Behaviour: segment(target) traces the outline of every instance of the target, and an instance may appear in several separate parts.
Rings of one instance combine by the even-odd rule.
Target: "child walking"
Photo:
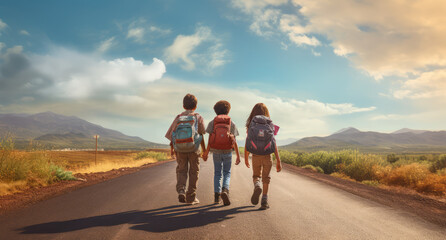
[[[237,127],[228,115],[231,107],[229,102],[222,100],[214,104],[214,110],[217,115],[207,126],[206,132],[210,134],[207,149],[202,158],[206,161],[210,150],[213,154],[214,170],[214,203],[220,203],[220,196],[225,206],[230,205],[229,192],[232,158],[232,151],[235,150],[237,156],[235,165],[240,164],[240,156],[238,147],[235,138],[239,133]],[[223,185],[221,182],[222,176],[223,174]]]
[[[282,168],[280,158],[274,136],[275,132],[275,128],[271,121],[268,109],[264,103],[257,103],[253,108],[250,115],[247,120],[246,124],[247,132],[247,136],[245,146],[245,163],[248,168],[250,168],[249,158],[249,154],[252,153],[253,178],[254,186],[254,190],[251,198],[251,202],[254,206],[258,204],[260,195],[263,193],[260,210],[264,210],[269,208],[268,199],[268,191],[270,180],[270,173],[272,166],[271,154],[274,153],[276,160],[276,166],[277,172],[280,172]],[[260,183],[261,178],[263,185],[263,192]]]
[[[195,204],[199,203],[196,193],[199,171],[199,161],[200,151],[199,146],[201,145],[203,152],[205,148],[202,134],[205,134],[205,127],[203,119],[201,115],[194,112],[197,107],[197,98],[191,94],[187,94],[183,99],[183,107],[185,111],[175,117],[173,122],[167,132],[165,137],[171,141],[171,145],[175,151],[173,154],[175,154],[177,162],[176,172],[177,180],[176,188],[178,195],[179,202],[184,203]],[[186,183],[189,176],[189,182],[187,192],[185,192],[186,188]]]

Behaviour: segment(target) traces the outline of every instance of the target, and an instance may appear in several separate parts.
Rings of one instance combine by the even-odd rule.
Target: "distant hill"
[[[50,112],[46,112],[31,115],[29,114],[0,114],[0,136],[4,136],[7,134],[12,134],[18,148],[25,148],[31,141],[45,148],[94,148],[95,144],[94,135],[99,135],[99,147],[106,149],[138,149],[168,147],[164,145],[147,141],[138,137],[128,136],[118,131],[105,128],[99,125],[94,124],[74,116],[66,116],[57,114]]]
[[[446,151],[446,131],[435,131],[404,129],[399,130],[392,133],[384,133],[369,131],[365,132],[352,127],[348,128],[342,129],[329,136],[323,137],[306,137],[288,145],[283,146],[282,149],[304,151],[332,150],[355,149],[366,152],[431,152]]]

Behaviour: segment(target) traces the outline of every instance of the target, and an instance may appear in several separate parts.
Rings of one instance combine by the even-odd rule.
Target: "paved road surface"
[[[171,162],[147,169],[68,193],[0,217],[0,240],[21,239],[202,239],[445,239],[446,231],[408,213],[395,210],[287,171],[272,174],[272,184],[270,190],[270,210],[262,211],[250,204],[250,196],[252,192],[251,170],[242,165],[234,166],[230,192],[232,202],[232,206],[213,205],[213,165],[211,160],[201,164],[198,195],[201,204],[193,206],[179,205],[175,189],[175,162]]]

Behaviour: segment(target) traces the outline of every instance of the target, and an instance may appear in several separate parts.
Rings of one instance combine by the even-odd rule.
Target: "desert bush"
[[[371,155],[361,154],[353,160],[350,164],[346,165],[344,169],[343,168],[343,173],[357,181],[372,180],[378,180],[378,172],[381,167],[385,165],[384,161],[376,155]]]
[[[389,185],[395,185],[408,187],[412,187],[412,188],[416,186],[418,182],[425,180],[429,173],[430,172],[426,166],[416,163],[411,163],[413,164],[398,167],[394,168],[383,181],[384,182]]]
[[[324,173],[323,169],[321,167],[317,167],[310,165],[306,165],[301,168],[308,169],[309,169],[316,172],[323,173]]]
[[[150,158],[155,159],[160,161],[165,160],[167,160],[167,154],[162,152],[144,151],[143,152],[139,152],[134,159],[137,160],[148,158]]]
[[[335,172],[331,174],[330,175],[335,177],[344,179],[346,180],[355,181],[355,180],[346,175],[342,173],[336,172]]]
[[[435,159],[430,168],[430,171],[433,172],[437,172],[438,170],[445,169],[446,167],[446,154],[442,154],[444,155],[440,155],[437,159]]]
[[[8,138],[9,139],[2,139],[0,143],[0,182],[3,183],[3,188],[6,189],[5,185],[16,186],[20,185],[33,186],[39,186],[49,184],[61,180],[72,180],[76,179],[71,174],[71,172],[67,172],[61,167],[54,164],[49,156],[44,151],[26,152],[14,151],[14,141]],[[16,184],[17,182],[21,182],[21,184]]]
[[[446,192],[446,176],[441,176],[434,174],[428,174],[427,177],[422,180],[418,181],[415,187],[416,191],[435,195],[440,196],[444,195]]]
[[[374,180],[365,180],[361,182],[363,184],[375,187],[379,186],[380,184],[378,181]]]
[[[387,155],[387,161],[390,163],[394,163],[400,159],[399,157],[392,153],[392,154]]]

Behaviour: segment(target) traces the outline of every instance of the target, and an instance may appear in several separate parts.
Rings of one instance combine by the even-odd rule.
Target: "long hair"
[[[246,123],[246,128],[248,129],[251,122],[254,117],[258,115],[262,115],[268,117],[270,117],[269,111],[265,104],[261,103],[257,103],[253,108],[250,115],[247,120]]]

